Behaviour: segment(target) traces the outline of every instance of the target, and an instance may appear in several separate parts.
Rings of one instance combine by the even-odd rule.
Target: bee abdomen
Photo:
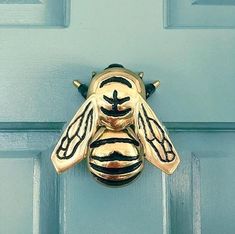
[[[126,179],[120,180],[116,180],[106,179],[102,177],[98,176],[92,172],[91,172],[96,179],[102,183],[110,186],[121,186],[129,183],[135,179],[140,173],[141,172],[139,172],[133,176]]]
[[[116,186],[123,185],[130,182],[131,181],[136,178],[143,168],[143,161],[139,155],[135,156],[125,156],[117,152],[113,152],[108,156],[90,156],[89,165],[90,170],[91,172],[99,181],[108,185]]]
[[[88,165],[90,172],[95,176],[97,180],[108,185],[116,186],[123,185],[130,182],[134,179],[139,175],[143,168],[143,161],[144,159],[142,154],[140,154],[140,144],[137,139],[131,137],[126,131],[115,132],[108,130],[106,130],[101,137],[93,141],[90,146],[91,151],[89,156]]]

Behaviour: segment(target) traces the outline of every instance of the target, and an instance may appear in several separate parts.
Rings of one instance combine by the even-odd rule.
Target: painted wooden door
[[[166,0],[160,1],[128,0],[73,1],[65,0],[0,0],[0,147],[0,234],[7,234],[144,234],[201,234],[233,234],[235,229],[235,204],[234,200],[235,186],[235,67],[235,3],[231,0]],[[59,136],[64,124],[71,118],[83,100],[72,85],[72,80],[78,79],[85,83],[89,83],[92,71],[100,71],[111,63],[121,63],[132,70],[145,72],[144,78],[146,82],[161,80],[161,86],[148,102],[169,130],[172,139],[181,156],[182,162],[174,176],[166,176],[147,162],[144,171],[139,179],[126,187],[113,189],[102,186],[94,181],[88,171],[85,161],[59,176],[55,172],[50,161],[50,154]]]

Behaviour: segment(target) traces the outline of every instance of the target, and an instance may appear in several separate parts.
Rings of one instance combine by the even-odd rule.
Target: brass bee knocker
[[[91,82],[89,88],[78,81],[74,81],[75,86],[77,86],[78,90],[86,100],[77,112],[62,135],[52,154],[52,161],[57,172],[61,173],[87,157],[88,167],[97,180],[105,184],[115,186],[126,184],[138,176],[142,170],[144,165],[144,158],[163,171],[168,174],[173,173],[180,161],[179,157],[173,145],[160,122],[152,110],[146,102],[146,100],[155,90],[161,82],[157,81],[152,84],[144,85],[142,78],[143,74],[142,72],[138,74],[126,69],[122,65],[116,64],[112,64],[99,74],[93,73]]]

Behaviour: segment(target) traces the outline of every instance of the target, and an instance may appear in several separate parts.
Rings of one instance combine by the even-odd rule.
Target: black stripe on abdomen
[[[133,180],[142,172],[140,172],[135,175],[127,179],[123,180],[110,180],[99,177],[93,173],[92,174],[98,181],[104,184],[111,186],[121,186],[131,182]]]
[[[138,154],[137,156],[125,156],[115,151],[108,156],[91,156],[91,160],[92,159],[102,162],[117,161],[115,160],[120,161],[133,161],[138,159],[139,158]]]
[[[119,143],[128,143],[136,145],[134,146],[139,146],[139,142],[134,139],[126,138],[106,138],[108,139],[103,139],[94,141],[90,146],[90,148],[94,148],[98,147],[102,145],[108,144]]]
[[[129,173],[135,170],[141,166],[142,162],[143,161],[140,161],[132,165],[126,167],[120,168],[111,168],[103,167],[93,164],[95,163],[90,163],[91,168],[92,168],[97,171],[100,172],[107,174],[113,175],[118,174],[122,174]]]

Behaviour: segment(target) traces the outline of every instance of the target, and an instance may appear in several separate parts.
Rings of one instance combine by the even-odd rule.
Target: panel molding
[[[25,124],[25,130],[19,128],[15,129],[14,124],[6,130],[1,129],[0,134],[0,166],[1,164],[1,159],[11,159],[14,164],[14,160],[25,159],[32,159],[33,164],[32,169],[32,189],[31,187],[32,195],[32,220],[33,224],[31,228],[33,234],[45,233],[58,234],[59,230],[59,208],[58,204],[59,200],[59,196],[58,192],[59,188],[58,177],[54,169],[50,160],[50,153],[60,133],[61,128],[55,128],[59,125],[48,125],[48,129],[45,129],[46,125],[44,123],[44,129],[30,129]],[[19,126],[19,122],[15,126]],[[35,127],[39,127],[38,123]]]
[[[233,0],[222,0],[224,1],[218,0],[192,0],[192,4],[195,5],[219,5],[217,6],[226,5],[235,5],[235,1]]]
[[[70,0],[46,0],[42,1],[36,0],[0,0],[0,27],[68,27],[69,23],[70,7]]]
[[[235,122],[163,122],[164,125],[168,130],[173,131],[231,131],[235,130]],[[63,127],[66,126],[66,122],[0,122],[0,132],[4,131],[7,132],[18,131],[16,132],[23,131],[28,131],[26,132],[33,131],[41,131],[60,132]]]
[[[201,131],[199,132],[206,131],[214,131],[212,132],[219,131],[234,131],[235,129],[235,122],[164,122],[164,124],[168,130],[173,131],[185,131],[189,132],[194,131]]]
[[[39,223],[40,217],[40,178],[41,164],[40,161],[41,153],[38,153],[33,159],[34,162],[32,163],[34,164],[33,169],[33,234],[39,234],[40,232],[40,221]]]
[[[39,4],[43,2],[39,0],[0,0],[0,4]]]
[[[224,28],[235,28],[235,8],[232,7],[235,3],[233,0],[227,0],[222,2],[217,0],[177,0],[179,1],[171,0],[164,0],[164,28],[168,29],[187,28],[193,29],[199,28],[197,29],[208,28],[217,28],[215,29]]]
[[[235,187],[233,183],[234,180],[231,175],[235,161],[234,157],[235,151],[234,145],[235,139],[235,132],[231,124],[231,129],[221,130],[206,130],[206,129],[195,131],[188,130],[182,131],[171,131],[171,136],[175,145],[178,150],[181,157],[181,164],[174,174],[170,176],[162,175],[163,194],[164,224],[164,234],[170,234],[187,233],[200,234],[206,232],[215,233],[216,225],[221,228],[218,233],[224,233],[226,229],[228,233],[233,233],[234,225],[231,221],[233,217],[231,213],[235,206],[232,197]],[[230,227],[220,225],[224,222],[229,222]],[[225,216],[229,218],[230,222],[226,220],[222,221]],[[212,220],[221,220],[215,224]],[[227,211],[222,211],[224,206]],[[216,215],[215,217],[211,209],[213,210]],[[213,196],[208,197],[208,193]],[[223,198],[219,198],[223,193]],[[223,212],[227,213],[224,216]],[[224,192],[221,191],[223,187]]]
[[[22,131],[27,132],[32,131],[36,132],[41,131],[60,132],[63,127],[65,124],[65,122],[0,122],[0,132],[17,132]]]
[[[192,168],[192,186],[193,206],[193,234],[201,234],[201,191],[200,180],[201,182],[200,173],[200,159],[195,155],[197,154],[192,153],[192,159],[191,157],[192,163],[191,162]]]

